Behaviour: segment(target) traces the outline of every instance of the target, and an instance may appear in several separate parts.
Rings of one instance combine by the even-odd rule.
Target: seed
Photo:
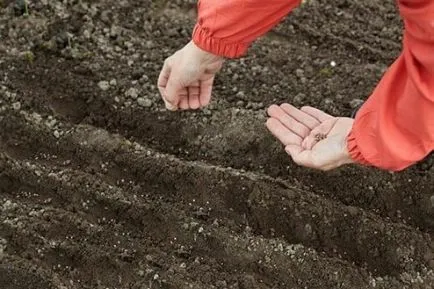
[[[327,135],[319,133],[315,135],[315,141],[319,142],[327,138]]]

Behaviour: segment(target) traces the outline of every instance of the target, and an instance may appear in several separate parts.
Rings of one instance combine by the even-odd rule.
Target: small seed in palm
[[[319,133],[315,135],[315,141],[318,142],[319,142],[327,138],[327,135],[325,134]]]

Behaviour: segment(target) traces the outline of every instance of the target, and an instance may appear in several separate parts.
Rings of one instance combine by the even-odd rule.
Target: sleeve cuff
[[[243,56],[247,52],[249,45],[248,43],[228,43],[221,39],[217,38],[213,38],[210,34],[208,30],[202,27],[197,23],[193,32],[193,42],[200,48],[210,53],[227,58],[237,58]]]
[[[361,152],[357,143],[357,141],[355,135],[353,131],[351,131],[348,137],[347,142],[347,148],[350,156],[353,161],[359,164],[367,166],[372,166],[364,157]]]

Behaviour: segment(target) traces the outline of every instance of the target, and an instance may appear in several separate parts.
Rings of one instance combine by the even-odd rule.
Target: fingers
[[[184,75],[179,72],[176,68],[171,67],[170,57],[169,60],[166,60],[159,78],[159,90],[162,95],[168,109],[172,110],[176,110],[178,107],[182,109],[190,109],[189,97],[190,93],[192,95],[191,102],[192,107],[198,107],[199,90],[198,85],[198,81],[191,85],[183,80]],[[197,95],[194,97],[192,96]]]
[[[301,146],[302,140],[302,138],[290,130],[277,119],[275,118],[269,118],[266,123],[266,125],[270,132],[282,143],[286,146],[289,145],[296,145]]]
[[[209,104],[211,97],[212,86],[214,78],[206,81],[198,81],[194,83],[187,88],[187,93],[185,97],[181,96],[180,104],[180,108],[184,110],[189,109],[198,109],[205,106]]]
[[[179,109],[183,110],[194,109],[198,109],[205,106],[209,104],[211,97],[211,92],[212,88],[210,84],[203,84],[198,82],[190,86],[181,90],[177,94],[177,98],[179,99],[178,104]],[[174,106],[170,103],[163,97],[167,108]]]
[[[164,97],[163,100],[165,104],[166,109],[170,110],[171,111],[175,111],[179,108],[178,107],[174,106],[170,103],[167,101],[166,100]]]
[[[175,79],[175,77],[174,76],[170,76],[168,82],[167,81],[165,100],[171,104],[172,106],[177,107],[179,106],[180,98],[181,91],[185,89],[182,85],[179,80]]]
[[[182,98],[181,99],[179,103],[179,108],[183,110],[185,110],[189,109],[189,100],[187,96]]]
[[[211,98],[211,94],[214,77],[213,75],[207,80],[194,82],[187,87],[183,87],[180,82],[171,74],[172,71],[169,60],[166,60],[158,79],[158,89],[165,103],[167,109],[174,111],[179,108],[183,110],[192,109],[197,109],[205,106],[209,104]]]
[[[173,111],[177,109],[177,107],[173,105],[169,102],[167,100],[167,93],[166,89],[167,85],[170,75],[171,71],[171,67],[168,60],[166,60],[161,71],[159,75],[158,82],[158,88],[161,95],[165,103],[166,108]]]
[[[188,88],[188,100],[189,108],[192,109],[198,109],[200,106],[200,102],[199,98],[200,94],[200,84],[199,82],[195,82],[190,86]]]
[[[158,87],[160,92],[163,97],[166,93],[165,91],[170,74],[171,70],[170,65],[169,66],[167,59],[164,63],[163,67],[159,75],[158,82]]]
[[[301,110],[302,111],[308,114],[316,119],[321,123],[331,118],[333,118],[334,117],[320,110],[309,106],[304,106],[306,107],[302,107]]]
[[[200,85],[200,94],[199,99],[201,107],[207,106],[210,102],[211,98],[212,88],[213,88],[214,76],[213,76],[207,80],[202,81]]]
[[[282,124],[286,127],[287,131],[289,131],[297,135],[302,139],[303,139],[308,136],[311,130],[311,129],[295,119],[284,110],[280,107],[276,105],[273,105],[269,107],[267,111],[269,116],[276,119]]]
[[[209,103],[211,96],[211,92],[214,76],[221,68],[224,62],[224,58],[204,51],[198,47],[191,41],[171,56],[167,58],[159,75],[158,86],[160,92],[168,108],[197,109]]]
[[[211,79],[196,82],[188,87],[188,108],[185,101],[181,99],[180,109],[198,109],[207,105],[208,105],[211,99],[212,85],[213,85],[214,77],[209,78]]]
[[[308,137],[307,137],[303,140],[302,147],[307,150],[311,150],[318,142],[322,140],[322,136],[328,137],[327,136],[330,132],[336,123],[337,122],[337,118],[330,118],[314,129],[311,132]]]
[[[311,130],[318,126],[321,123],[314,117],[313,117],[307,113],[306,113],[287,103],[285,103],[280,106],[283,110],[284,111],[293,118],[307,127]]]

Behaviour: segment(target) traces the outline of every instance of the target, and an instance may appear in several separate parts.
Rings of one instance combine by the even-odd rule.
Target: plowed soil
[[[337,115],[349,115],[353,107],[368,96],[386,69],[399,54],[402,25],[394,1],[309,0],[276,28],[254,44],[247,57],[227,63],[218,78],[212,104],[206,109],[194,112],[169,112],[164,109],[156,87],[156,80],[164,59],[188,41],[195,17],[195,1],[105,0],[30,1],[26,17],[19,1],[2,0],[0,15],[0,289],[87,288],[223,288],[244,289],[301,288],[317,289],[352,288],[434,288],[434,170],[432,157],[401,173],[392,173],[352,166],[328,173],[322,173],[294,166],[277,141],[265,130],[265,107],[286,101],[298,106],[312,105]]]

